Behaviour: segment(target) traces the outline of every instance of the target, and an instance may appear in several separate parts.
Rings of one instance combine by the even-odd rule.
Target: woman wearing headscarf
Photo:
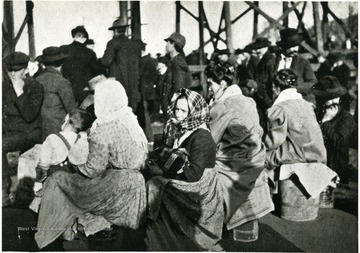
[[[146,138],[136,118],[128,104],[128,100],[124,89],[120,83],[112,79],[107,79],[97,85],[95,89],[94,105],[97,118],[90,131],[89,140],[89,153],[86,163],[77,167],[77,173],[55,172],[44,183],[44,193],[42,197],[42,203],[39,211],[38,230],[35,236],[39,248],[43,248],[61,236],[67,240],[74,239],[78,224],[82,225],[86,236],[110,227],[113,223],[118,226],[136,229],[141,225],[145,218],[146,196],[145,181],[139,170],[142,168],[147,156],[147,143]]]
[[[255,101],[251,98],[242,95],[241,89],[237,84],[236,72],[231,65],[221,64],[207,66],[205,70],[213,97],[210,104],[210,128],[211,134],[216,144],[216,162],[215,169],[219,174],[219,178],[223,191],[223,197],[225,205],[225,217],[224,222],[228,230],[236,228],[241,225],[259,218],[273,210],[273,206],[270,197],[269,189],[267,187],[265,175],[263,171],[265,162],[265,148],[262,142],[263,129],[261,127]],[[262,200],[256,203],[250,202],[251,194],[257,194],[258,190],[260,193],[256,199]]]
[[[196,92],[181,88],[180,93],[168,108],[170,118],[165,126],[164,133],[166,146],[160,153],[160,158],[154,160],[159,164],[156,171],[153,167],[149,170],[153,176],[147,183],[148,203],[148,225],[146,231],[147,237],[145,241],[149,250],[179,250],[184,251],[205,250],[218,251],[223,249],[218,243],[222,236],[223,208],[220,186],[217,181],[217,175],[213,168],[215,164],[215,145],[207,126],[209,109],[204,99]],[[163,161],[162,155],[168,152],[172,153],[167,161]],[[184,156],[188,157],[181,167],[177,165]]]

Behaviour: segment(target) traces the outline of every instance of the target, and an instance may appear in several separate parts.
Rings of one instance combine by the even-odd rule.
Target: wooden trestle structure
[[[193,66],[192,69],[197,70],[202,70],[205,59],[204,47],[208,44],[212,44],[214,50],[217,49],[220,41],[224,43],[232,54],[234,51],[233,44],[232,25],[238,22],[246,15],[252,12],[253,16],[253,40],[259,36],[265,36],[272,28],[282,29],[289,26],[289,13],[295,13],[298,22],[297,29],[304,34],[305,40],[301,45],[310,53],[315,56],[324,52],[324,37],[328,36],[329,14],[337,22],[344,31],[347,37],[353,39],[357,34],[350,31],[346,26],[341,19],[339,19],[329,7],[327,2],[312,2],[300,1],[296,2],[292,1],[282,2],[282,15],[276,19],[271,17],[261,9],[261,2],[244,1],[249,6],[246,10],[239,14],[235,19],[231,20],[230,15],[230,2],[224,0],[221,15],[220,22],[217,30],[211,28],[204,7],[203,1],[198,1],[198,11],[197,15],[191,12],[179,1],[175,1],[176,9],[176,25],[175,30],[181,33],[181,12],[188,14],[199,23],[199,45],[198,50],[200,57],[199,66]],[[18,32],[15,37],[14,30],[13,1],[3,1],[4,14],[3,21],[3,58],[10,52],[13,52],[18,41],[26,25],[28,26],[29,36],[29,53],[31,60],[36,57],[33,18],[32,10],[34,6],[33,1],[26,1],[26,15],[22,24]],[[120,18],[126,20],[131,26],[131,35],[137,38],[141,38],[141,30],[140,1],[119,1],[120,13]],[[303,19],[307,4],[312,4],[315,33],[315,44],[303,23]],[[258,32],[258,16],[260,15],[268,21],[268,26],[262,31]],[[209,33],[211,38],[206,41],[204,39],[204,32],[206,29]],[[322,20],[320,20],[320,8],[322,8]]]

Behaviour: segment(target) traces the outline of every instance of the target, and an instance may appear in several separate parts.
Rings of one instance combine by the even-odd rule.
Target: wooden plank
[[[189,70],[192,72],[201,72],[205,71],[206,65],[189,65]]]

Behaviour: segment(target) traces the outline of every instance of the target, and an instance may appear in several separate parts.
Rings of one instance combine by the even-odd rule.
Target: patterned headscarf
[[[167,146],[172,146],[174,140],[183,134],[187,131],[192,131],[196,129],[203,124],[209,122],[209,106],[201,95],[197,92],[182,88],[180,91],[180,95],[169,105],[168,110],[168,114],[170,115],[170,119],[167,122],[164,130],[165,134],[165,142]],[[175,124],[173,123],[172,118],[176,119],[175,112],[175,106],[179,98],[179,97],[183,97],[184,95],[188,102],[189,112],[187,117],[181,121]]]

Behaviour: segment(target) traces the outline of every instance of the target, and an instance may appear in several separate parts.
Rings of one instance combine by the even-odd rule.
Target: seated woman
[[[228,230],[233,229],[249,221],[254,221],[272,210],[273,206],[270,197],[270,193],[261,195],[261,203],[256,203],[257,207],[262,207],[255,210],[254,205],[243,205],[246,203],[255,186],[264,187],[264,192],[268,191],[265,176],[263,172],[265,161],[265,150],[262,140],[263,130],[260,125],[256,105],[253,99],[242,95],[241,89],[236,83],[237,81],[236,74],[232,66],[221,64],[216,65],[209,65],[205,70],[213,97],[210,110],[210,132],[217,146],[215,169],[219,172],[219,179],[222,186],[226,212],[224,221]]]
[[[164,168],[168,163],[164,167],[158,168],[152,165],[150,170],[154,177],[147,182],[148,202],[148,217],[149,221],[146,231],[147,237],[145,241],[149,250],[163,250],[167,251],[174,250],[188,251],[203,250],[218,251],[222,249],[218,242],[222,237],[223,217],[223,206],[220,186],[217,181],[217,176],[213,168],[215,164],[215,145],[207,126],[209,109],[204,99],[196,92],[181,88],[180,94],[170,106],[168,110],[170,117],[165,127],[164,133],[166,146],[173,150],[185,150],[188,155],[188,165],[183,166],[181,171],[172,174]]]
[[[319,125],[316,118],[314,108],[312,104],[304,100],[301,94],[297,92],[297,76],[291,69],[282,69],[275,75],[273,89],[275,99],[274,104],[267,110],[268,126],[268,132],[265,139],[265,144],[267,151],[267,167],[270,171],[279,170],[279,180],[283,180],[287,179],[293,174],[297,174],[299,180],[311,197],[316,198],[325,187],[336,177],[336,173],[330,170],[326,165],[326,151],[323,136]]]
[[[90,131],[89,140],[89,153],[86,163],[77,167],[79,173],[70,173],[63,171],[55,172],[44,181],[42,201],[39,211],[38,228],[35,238],[40,250],[61,236],[69,241],[75,237],[74,230],[77,223],[83,226],[85,235],[89,235],[114,225],[135,229],[139,228],[145,218],[146,198],[145,180],[139,170],[143,167],[147,154],[147,143],[146,138],[137,121],[136,117],[128,106],[128,100],[124,89],[120,83],[114,80],[108,79],[98,84],[95,89],[95,113],[97,117]]]
[[[327,153],[327,165],[338,174],[342,183],[348,183],[350,174],[349,165],[349,148],[352,134],[356,126],[352,115],[342,107],[341,98],[346,95],[347,90],[339,81],[335,76],[324,76],[314,85],[312,90],[315,95],[317,106],[316,115],[321,127]]]

